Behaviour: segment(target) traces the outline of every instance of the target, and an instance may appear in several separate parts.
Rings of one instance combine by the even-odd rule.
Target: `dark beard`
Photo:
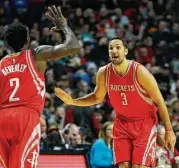
[[[123,57],[123,60],[119,61],[113,61],[111,58],[110,61],[111,61],[113,65],[119,65],[123,63],[124,59]]]

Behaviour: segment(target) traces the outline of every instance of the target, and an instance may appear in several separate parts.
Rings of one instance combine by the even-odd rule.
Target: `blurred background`
[[[177,167],[178,162],[179,138],[179,102],[178,98],[179,94],[179,0],[51,0],[47,1],[43,0],[0,0],[0,58],[10,53],[3,40],[3,33],[11,22],[21,22],[29,27],[31,40],[31,49],[42,45],[55,45],[64,42],[64,36],[62,32],[57,33],[53,33],[48,30],[54,25],[45,18],[46,6],[55,5],[60,5],[62,8],[62,12],[67,19],[69,26],[75,33],[82,47],[80,53],[72,56],[68,56],[62,59],[55,61],[49,61],[45,76],[46,76],[46,99],[41,122],[41,129],[42,133],[40,146],[41,154],[39,164],[39,168],[48,164],[48,168],[55,168],[59,167],[84,168],[88,167],[97,168],[110,168],[114,167],[113,162],[111,128],[114,117],[114,113],[107,96],[103,103],[92,107],[76,107],[63,104],[59,99],[54,96],[53,90],[55,86],[59,87],[68,92],[74,97],[84,96],[89,93],[94,89],[96,72],[102,66],[109,62],[108,53],[108,41],[111,37],[120,36],[128,44],[129,50],[128,59],[136,60],[148,68],[148,69],[155,77],[166,103],[171,119],[173,128],[176,134],[177,138],[176,148],[174,153],[167,149],[162,147],[165,133],[161,122],[158,127],[157,148],[157,167],[163,168]],[[108,139],[110,143],[106,143]]]

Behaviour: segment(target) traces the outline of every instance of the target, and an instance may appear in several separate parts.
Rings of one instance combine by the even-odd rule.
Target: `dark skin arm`
[[[42,72],[44,72],[46,67],[46,61],[53,59],[58,59],[63,57],[69,55],[75,54],[80,52],[80,48],[81,48],[76,37],[73,32],[68,26],[66,20],[62,14],[61,11],[60,7],[56,8],[55,6],[48,8],[48,13],[46,13],[46,15],[48,18],[48,19],[52,21],[55,26],[55,27],[52,28],[51,31],[55,31],[62,30],[65,36],[66,41],[62,44],[56,45],[57,46],[44,45],[37,47],[34,51],[34,57],[36,61],[38,69]]]

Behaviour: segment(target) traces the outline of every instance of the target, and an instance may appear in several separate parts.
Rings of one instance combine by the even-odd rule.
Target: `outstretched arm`
[[[93,92],[83,97],[75,99],[71,99],[73,98],[68,94],[59,88],[55,88],[55,95],[59,98],[64,102],[67,104],[71,105],[80,106],[89,106],[101,103],[104,99],[105,96],[107,92],[105,85],[104,73],[105,67],[101,67],[103,68],[100,68],[97,74],[96,79],[96,86]]]
[[[73,32],[68,26],[66,20],[62,14],[61,11],[60,7],[56,8],[55,6],[48,8],[48,13],[46,13],[46,15],[55,25],[56,26],[52,28],[52,31],[59,30],[61,29],[63,31],[66,40],[64,44],[60,44],[55,46],[45,46],[47,45],[37,47],[35,50],[35,60],[38,61],[46,61],[50,59],[55,59],[63,57],[69,55],[74,54],[79,52],[81,47],[80,46],[76,37]]]
[[[153,76],[144,66],[140,65],[138,68],[137,75],[139,82],[150,95],[152,99],[156,104],[159,110],[159,113],[165,127],[166,131],[166,147],[168,147],[173,150],[174,150],[174,146],[176,141],[175,135],[174,135],[167,108],[165,104],[165,102],[157,84],[157,83],[154,77]]]

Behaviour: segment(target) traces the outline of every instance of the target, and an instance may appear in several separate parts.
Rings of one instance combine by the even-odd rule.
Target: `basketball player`
[[[91,106],[102,102],[105,97],[106,93],[108,93],[110,100],[115,112],[116,116],[114,123],[113,135],[114,143],[114,153],[115,163],[118,163],[120,168],[140,168],[155,167],[155,158],[156,138],[157,128],[156,130],[157,118],[156,114],[158,106],[159,113],[166,130],[166,136],[165,138],[166,146],[173,150],[176,140],[170,121],[166,105],[157,85],[156,81],[150,72],[143,66],[137,62],[126,59],[126,55],[128,54],[128,49],[126,44],[119,38],[117,37],[110,40],[109,45],[109,56],[112,62],[99,69],[96,79],[96,86],[93,92],[81,98],[74,99],[68,94],[59,88],[55,88],[55,93],[61,100],[70,105],[83,106]]]
[[[79,52],[80,48],[79,44],[73,32],[67,25],[66,20],[62,14],[60,7],[57,8],[54,6],[48,8],[47,16],[55,25],[52,30],[61,29],[66,37],[66,43],[53,46],[41,46],[33,50],[29,49],[30,40],[28,28],[20,23],[14,23],[9,25],[5,33],[5,41],[13,53],[3,58],[0,63],[0,164],[5,168],[36,168],[38,163],[40,131],[40,116],[43,109],[45,97],[45,85],[44,74],[46,61],[50,59],[56,59],[71,54]]]

